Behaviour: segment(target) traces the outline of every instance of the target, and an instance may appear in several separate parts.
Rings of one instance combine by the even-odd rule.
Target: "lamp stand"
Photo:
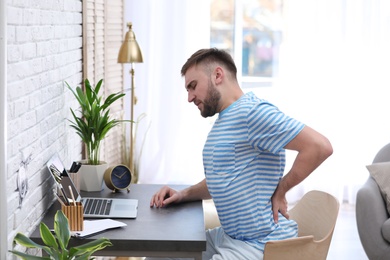
[[[130,109],[131,107],[130,118],[131,122],[130,127],[130,163],[129,161],[130,167],[131,175],[136,176],[135,172],[134,171],[134,122],[134,105],[136,104],[135,89],[134,73],[135,73],[133,66],[133,63],[131,63],[131,68],[130,72],[131,76],[131,98]]]
[[[132,22],[127,23],[128,31],[125,36],[125,38],[120,48],[118,55],[118,63],[131,63],[131,68],[130,72],[131,76],[131,100],[130,109],[131,107],[130,116],[131,123],[130,128],[130,149],[129,153],[130,157],[129,160],[129,164],[130,170],[133,176],[133,182],[137,184],[138,178],[138,173],[135,173],[135,164],[134,160],[135,148],[135,133],[134,124],[137,122],[134,122],[134,106],[136,105],[137,101],[135,94],[134,72],[133,63],[142,63],[143,61],[142,53],[136,40],[135,34],[132,29]]]

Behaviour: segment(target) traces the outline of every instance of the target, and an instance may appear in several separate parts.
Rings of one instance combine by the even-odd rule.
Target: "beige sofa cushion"
[[[380,163],[376,163],[369,165],[366,166],[372,177],[376,182],[378,185],[382,195],[386,203],[388,213],[390,214],[390,162],[384,162]]]

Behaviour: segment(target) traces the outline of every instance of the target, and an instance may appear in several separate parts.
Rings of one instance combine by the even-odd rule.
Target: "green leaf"
[[[90,254],[86,253],[85,254],[78,256],[75,257],[74,260],[84,260],[95,259],[93,258],[89,258],[91,257]]]
[[[44,250],[50,255],[53,255],[53,253],[51,249],[50,248],[36,243],[29,238],[23,234],[19,233],[18,232],[14,238],[14,241],[18,244],[28,248],[36,248]],[[22,252],[14,251],[10,251],[13,253],[19,255],[19,254],[23,254]],[[32,259],[34,259],[33,257]],[[46,259],[45,257],[44,259]]]
[[[89,242],[80,246],[74,247],[70,249],[70,253],[69,255],[70,257],[77,256],[81,258],[74,258],[77,259],[84,259],[81,257],[87,256],[89,257],[85,259],[89,259],[90,256],[95,252],[103,249],[108,246],[112,246],[112,244],[108,239],[104,238],[99,238],[99,239]]]
[[[98,94],[102,85],[103,81],[103,79],[100,79],[98,83],[96,85],[95,89],[95,93]]]
[[[73,120],[69,120],[71,124],[70,126],[75,129],[77,133],[85,144],[87,152],[87,163],[98,164],[99,162],[98,154],[99,155],[100,142],[105,138],[110,129],[111,129],[121,122],[131,122],[131,120],[121,120],[111,119],[109,113],[110,109],[108,108],[115,102],[126,95],[120,92],[108,95],[108,97],[104,100],[104,95],[99,96],[99,92],[102,88],[103,83],[103,79],[99,80],[95,87],[90,83],[88,79],[84,79],[84,92],[80,87],[76,87],[76,92],[67,84],[68,87],[72,92],[78,101],[81,107],[80,116],[77,116],[72,109],[70,109],[72,114]]]
[[[58,210],[55,215],[54,224],[54,231],[59,243],[62,250],[64,250],[67,248],[70,237],[70,231],[69,227],[68,220],[61,210]]]
[[[102,108],[104,110],[117,100],[121,98],[126,95],[123,93],[114,93],[116,94],[112,94],[108,96],[103,105]]]
[[[20,245],[21,245],[28,248],[37,248],[41,249],[45,247],[45,246],[38,244],[33,241],[29,238],[23,234],[21,233],[17,233],[15,237],[14,236],[14,241]]]
[[[79,103],[83,110],[84,109],[88,109],[88,104],[87,100],[88,101],[87,97],[79,86],[78,88],[77,86],[76,91],[77,92],[76,97]]]
[[[46,260],[50,260],[50,257],[42,257],[29,255],[25,253],[20,252],[15,250],[10,250],[8,251],[20,257],[21,259],[26,260],[42,260],[42,259]]]
[[[23,246],[29,248],[37,248],[45,251],[52,257],[44,257],[32,256],[25,253],[14,250],[9,251],[22,259],[31,260],[45,259],[46,260],[52,259],[63,260],[86,260],[90,259],[92,254],[99,250],[101,250],[108,246],[112,246],[112,244],[107,238],[100,238],[82,245],[68,249],[67,248],[70,237],[70,233],[68,220],[60,209],[55,213],[54,226],[54,236],[43,222],[40,227],[41,238],[47,246],[44,246],[36,243],[26,236],[20,233],[15,236],[14,241]],[[61,249],[57,248],[60,243]],[[56,241],[57,238],[58,244]]]
[[[58,249],[58,244],[55,238],[47,226],[42,222],[40,225],[40,231],[41,237],[43,241],[48,247],[52,247],[53,248]]]
[[[92,88],[88,79],[85,79],[84,84],[85,89],[86,99],[87,100],[89,104],[93,102],[94,98],[93,94],[92,93]]]

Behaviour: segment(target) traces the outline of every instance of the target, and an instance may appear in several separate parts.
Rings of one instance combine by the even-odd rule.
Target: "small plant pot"
[[[91,165],[83,164],[86,162],[82,162],[82,165],[78,172],[79,176],[80,184],[80,190],[83,191],[91,192],[96,191],[101,191],[103,188],[103,178],[105,170],[108,168],[108,164],[105,162],[101,163],[103,164],[95,165]]]

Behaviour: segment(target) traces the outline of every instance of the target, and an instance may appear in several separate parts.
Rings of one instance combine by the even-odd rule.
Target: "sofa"
[[[373,260],[390,259],[390,218],[389,214],[390,210],[389,206],[390,196],[389,192],[390,188],[390,144],[386,144],[376,155],[372,164],[367,166],[370,175],[365,183],[358,191],[356,201],[356,219],[359,236],[363,247],[369,259]],[[378,174],[382,174],[381,177],[383,179],[377,178]]]

